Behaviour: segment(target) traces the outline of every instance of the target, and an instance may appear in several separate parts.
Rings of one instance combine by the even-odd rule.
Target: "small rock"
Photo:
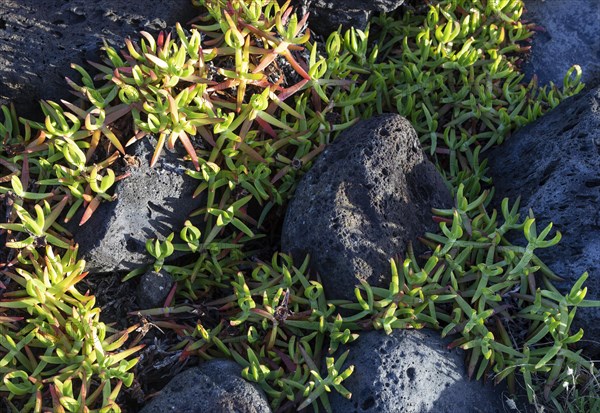
[[[228,413],[232,412],[241,413],[270,413],[271,411],[265,395],[256,385],[248,382],[241,377],[241,367],[231,360],[212,360],[187,370],[173,378],[161,392],[142,409],[140,413]]]
[[[570,67],[576,64],[581,65],[583,72],[582,80],[587,83],[593,79],[600,80],[600,39],[598,35],[600,14],[600,2],[596,0],[570,0],[566,1],[548,0],[525,0],[526,13],[522,17],[534,23],[541,28],[536,31],[533,40],[530,58],[523,68],[528,78],[536,74],[541,85],[546,84],[551,81],[561,87],[566,73]]]
[[[505,413],[500,390],[479,381],[468,381],[464,360],[464,351],[457,348],[448,351],[449,338],[441,339],[439,332],[428,330],[395,330],[388,337],[382,331],[373,331],[362,333],[358,340],[349,345],[350,352],[342,370],[351,365],[356,366],[352,375],[341,384],[352,393],[352,398],[348,400],[335,391],[328,396],[334,413],[419,413],[423,412],[440,413]],[[338,356],[346,349],[338,350]]]
[[[301,8],[304,12],[310,12],[309,21],[311,30],[315,30],[320,35],[327,37],[332,31],[337,30],[340,25],[346,30],[353,26],[356,29],[365,30],[371,16],[383,12],[390,12],[395,10],[403,4],[405,0],[373,0],[369,1],[355,0],[295,0],[295,4]]]
[[[156,36],[157,30],[173,25],[178,21],[184,24],[199,14],[199,9],[193,7],[190,0],[157,1],[153,0],[104,0],[99,2],[84,0],[1,0],[0,5],[0,105],[15,102],[19,115],[28,117],[42,114],[36,102],[40,99],[60,100],[71,96],[64,79],[65,74],[78,82],[79,74],[69,68],[72,62],[86,67],[86,60],[99,61],[98,52],[104,39],[121,48],[124,40],[128,35],[135,39],[139,38],[139,30],[146,30]]]
[[[141,276],[136,292],[136,296],[139,309],[147,309],[160,307],[164,304],[165,300],[173,285],[173,280],[170,274],[162,270],[160,272],[152,271],[147,272]]]
[[[554,224],[551,238],[556,230],[561,232],[563,238],[557,246],[534,251],[554,272],[566,280],[558,286],[564,292],[569,291],[571,286],[585,271],[589,272],[587,299],[600,299],[600,193],[600,86],[587,93],[571,97],[540,119],[517,132],[488,156],[489,168],[495,184],[497,203],[507,196],[513,204],[519,195],[521,199],[521,219],[526,218],[530,208],[534,211],[538,233],[550,223]],[[578,308],[574,323],[585,330],[584,343],[595,353],[600,353],[600,308]],[[524,240],[514,240],[522,245]]]
[[[296,262],[301,262],[310,253],[312,269],[320,274],[328,299],[341,298],[354,299],[354,286],[362,279],[374,286],[387,286],[390,278],[390,258],[405,253],[407,242],[412,241],[418,253],[420,251],[415,239],[428,231],[435,231],[437,227],[431,218],[431,207],[450,207],[452,203],[449,193],[434,165],[424,157],[416,132],[404,117],[389,114],[363,121],[343,133],[324,152],[302,179],[288,208],[282,231],[282,250],[292,254]]]
[[[116,201],[110,202],[102,202],[89,221],[77,228],[83,208],[74,218],[68,227],[79,246],[79,256],[87,262],[86,269],[94,273],[117,271],[128,271],[145,264],[151,264],[155,259],[147,253],[145,246],[147,240],[156,237],[164,239],[172,232],[178,232],[191,212],[206,203],[201,198],[191,199],[198,182],[184,173],[185,169],[177,154],[164,150],[157,163],[152,169],[149,165],[154,148],[150,139],[145,138],[131,146],[133,159],[139,163],[126,167],[131,175],[115,184]]]

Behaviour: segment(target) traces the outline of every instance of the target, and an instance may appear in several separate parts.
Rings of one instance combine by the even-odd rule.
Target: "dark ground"
[[[69,68],[70,63],[85,65],[86,60],[98,61],[98,51],[103,39],[119,47],[127,36],[136,37],[139,31],[144,30],[153,33],[179,22],[187,22],[197,15],[197,8],[191,5],[191,0],[170,0],[166,1],[146,0],[104,0],[100,1],[78,0],[0,0],[0,104],[15,103],[19,115],[28,117],[39,113],[37,101],[41,99],[59,100],[69,96],[69,90],[63,76],[70,76],[77,80],[79,75]]]

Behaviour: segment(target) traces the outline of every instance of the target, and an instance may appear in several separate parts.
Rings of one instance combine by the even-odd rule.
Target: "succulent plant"
[[[119,351],[124,345],[130,333],[139,326],[133,326],[123,332],[114,332],[100,320],[100,309],[95,306],[95,296],[87,294],[83,295],[74,286],[88,274],[84,270],[85,263],[76,259],[77,249],[69,246],[63,256],[55,255],[52,247],[47,246],[43,254],[27,250],[28,263],[12,270],[5,270],[2,274],[21,287],[3,294],[0,304],[0,372],[3,378],[0,384],[0,392],[5,398],[8,407],[15,412],[39,412],[51,402],[54,411],[120,411],[115,399],[122,385],[130,386],[134,375],[130,370],[136,365],[137,359],[129,357],[144,346],[133,347]],[[19,405],[12,403],[21,397]],[[11,315],[4,315],[7,310]]]
[[[525,86],[517,69],[534,27],[521,23],[522,0],[495,1],[443,0],[407,8],[401,16],[378,16],[367,30],[335,31],[323,45],[311,41],[306,16],[299,19],[287,2],[252,0],[199,0],[205,11],[188,30],[180,25],[154,36],[143,31],[139,40],[126,39],[122,51],[104,43],[104,60],[88,68],[72,65],[81,77],[79,82],[67,78],[77,100],[41,103],[43,122],[18,118],[13,108],[3,107],[0,125],[0,192],[4,215],[0,235],[8,250],[1,270],[9,285],[0,284],[0,391],[13,411],[121,411],[116,400],[123,385],[132,386],[142,332],[129,342],[130,333],[149,322],[173,339],[166,350],[180,359],[230,357],[243,366],[243,377],[262,386],[276,411],[310,407],[332,411],[326,394],[334,390],[351,397],[342,384],[354,368],[344,365],[347,353],[337,353],[339,347],[358,339],[363,329],[436,328],[444,335],[460,334],[453,344],[469,351],[468,375],[513,383],[521,376],[531,402],[541,396],[560,409],[564,384],[597,377],[594,366],[572,347],[584,334],[569,331],[577,307],[600,304],[585,300],[584,275],[568,295],[560,295],[551,283],[559,279],[536,257],[536,249],[551,247],[561,239],[549,226],[538,235],[533,215],[519,222],[517,201],[511,208],[505,199],[500,212],[488,210],[494,193],[486,173],[485,152],[517,128],[533,120],[582,88],[580,67],[567,72],[562,90],[553,85],[540,88],[535,79]],[[441,230],[421,238],[431,251],[428,256],[391,260],[389,288],[357,285],[355,302],[327,300],[319,277],[308,273],[309,258],[296,267],[290,258],[262,245],[310,162],[343,130],[363,118],[386,111],[398,112],[410,119],[456,199],[454,209],[433,211]],[[113,185],[123,178],[118,163],[129,145],[152,134],[157,141],[151,164],[158,167],[161,151],[181,148],[187,175],[199,181],[194,197],[206,193],[206,203],[178,230],[182,242],[150,239],[146,245],[156,270],[168,271],[177,283],[164,307],[134,312],[141,322],[118,333],[102,322],[93,295],[81,294],[74,286],[87,275],[63,226],[83,207],[82,225],[104,201],[111,202]],[[522,231],[528,243],[523,247],[510,244],[509,234]],[[176,251],[189,254],[183,263],[166,261]],[[125,276],[125,281],[147,270],[142,267]],[[513,330],[526,331],[522,340]]]

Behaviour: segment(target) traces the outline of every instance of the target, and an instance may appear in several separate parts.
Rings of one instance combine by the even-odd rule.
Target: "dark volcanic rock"
[[[304,12],[310,12],[309,22],[311,30],[315,30],[319,34],[327,37],[332,31],[337,30],[340,25],[345,29],[353,28],[364,30],[371,16],[383,12],[390,12],[395,10],[403,4],[405,0],[373,0],[369,1],[357,0],[294,0],[294,4],[301,7]]]
[[[527,126],[515,134],[500,147],[489,155],[490,174],[494,180],[498,201],[507,196],[513,201],[521,195],[521,218],[525,217],[530,208],[534,211],[538,232],[552,222],[555,229],[562,233],[562,240],[555,248],[536,250],[536,254],[553,270],[567,281],[561,287],[565,292],[587,270],[590,276],[588,280],[588,299],[600,299],[600,187],[600,87],[587,93],[570,98],[536,122]],[[576,322],[584,328],[587,338],[595,341],[596,351],[600,350],[600,308],[581,308],[577,311]]]
[[[147,309],[160,307],[164,304],[165,300],[173,285],[174,281],[170,274],[165,271],[158,272],[151,270],[141,276],[136,292],[136,297],[138,305],[140,309]]]
[[[185,23],[197,15],[198,11],[189,0],[156,1],[152,0],[105,0],[99,1],[77,0],[1,0],[0,5],[0,104],[15,103],[20,114],[30,116],[39,99],[57,100],[70,96],[64,78],[65,74],[79,80],[78,74],[70,69],[70,63],[84,64],[86,60],[99,61],[96,53],[102,45],[102,38],[120,47],[126,37],[137,38],[139,30],[145,30],[153,34],[178,22]]]
[[[350,352],[343,369],[351,365],[356,366],[352,375],[342,383],[352,394],[350,401],[333,391],[329,397],[334,413],[456,413],[503,413],[509,409],[503,407],[502,389],[486,386],[480,381],[469,381],[465,372],[464,351],[457,348],[448,351],[447,346],[451,340],[441,338],[439,332],[428,330],[395,330],[387,337],[381,330],[362,333],[358,340],[349,345]]]
[[[404,254],[407,242],[414,241],[427,231],[435,231],[436,226],[431,219],[431,207],[448,207],[452,204],[449,193],[436,169],[424,156],[416,133],[408,121],[398,115],[384,115],[359,123],[345,132],[323,153],[300,183],[288,208],[282,231],[282,251],[292,253],[297,263],[301,262],[307,254],[311,254],[311,268],[319,273],[329,298],[353,298],[353,288],[361,278],[373,285],[387,285],[390,277],[389,259],[398,254]]]
[[[600,2],[596,0],[525,0],[526,12],[523,17],[542,28],[534,34],[531,54],[529,61],[524,67],[525,74],[529,77],[536,73],[542,85],[552,81],[561,87],[567,70],[576,63],[582,67],[584,83],[596,79],[600,79],[600,37],[597,33],[600,29]]]
[[[131,146],[132,155],[140,164],[128,167],[129,177],[115,184],[116,201],[110,202],[102,202],[87,223],[80,227],[75,227],[83,210],[73,219],[73,223],[69,228],[74,234],[74,239],[79,245],[79,256],[88,262],[86,268],[93,273],[132,270],[142,264],[151,264],[154,259],[146,251],[145,244],[147,239],[157,237],[164,239],[172,232],[178,233],[190,213],[206,202],[198,198],[192,201],[192,195],[198,182],[185,174],[183,164],[177,154],[164,150],[155,167],[150,169],[149,163],[155,147],[147,137]]]
[[[160,394],[142,409],[140,413],[163,413],[167,412],[186,413],[267,413],[271,411],[265,395],[257,386],[246,381],[240,376],[241,368],[234,362],[226,360],[211,360],[198,367],[191,368],[173,378]]]

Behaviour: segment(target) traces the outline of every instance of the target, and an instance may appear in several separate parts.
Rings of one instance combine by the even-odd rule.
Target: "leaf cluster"
[[[520,126],[532,121],[583,87],[577,65],[567,73],[562,90],[553,85],[541,89],[534,80],[524,86],[518,68],[534,26],[521,23],[523,1],[442,0],[405,12],[401,17],[379,16],[368,30],[335,31],[322,46],[311,41],[305,18],[299,20],[287,2],[252,0],[196,0],[205,10],[189,31],[180,25],[156,36],[142,32],[139,40],[127,39],[121,51],[105,43],[103,62],[90,64],[95,71],[72,65],[81,77],[79,83],[67,78],[76,100],[40,103],[46,118],[41,122],[18,118],[13,108],[1,107],[0,189],[6,221],[0,224],[9,252],[2,272],[13,285],[0,301],[0,369],[4,375],[0,391],[8,393],[12,409],[70,411],[119,411],[115,400],[123,384],[130,386],[138,345],[117,353],[137,325],[119,333],[102,324],[92,295],[79,293],[74,285],[85,276],[67,231],[61,225],[83,207],[83,225],[103,201],[111,201],[114,182],[127,177],[119,163],[129,145],[152,136],[157,142],[150,164],[159,167],[163,150],[180,150],[188,175],[199,182],[194,195],[206,201],[179,230],[181,244],[173,238],[147,240],[147,251],[155,258],[154,269],[168,271],[178,285],[163,307],[136,312],[157,327],[178,337],[168,350],[181,359],[231,357],[243,366],[244,377],[261,385],[278,411],[307,407],[331,409],[326,395],[334,390],[350,398],[342,383],[354,370],[343,365],[348,353],[334,354],[339,347],[356,340],[361,330],[434,327],[445,335],[459,334],[453,345],[469,351],[469,375],[513,383],[521,376],[531,402],[539,391],[555,405],[565,386],[596,370],[574,347],[584,333],[569,331],[577,307],[599,304],[585,300],[584,275],[568,295],[561,295],[551,283],[559,279],[536,257],[536,249],[556,245],[561,235],[550,237],[550,225],[538,235],[533,216],[519,223],[518,206],[502,202],[501,215],[488,209],[494,193],[482,154]],[[441,232],[422,239],[432,252],[421,260],[409,253],[399,270],[393,260],[389,289],[359,284],[355,303],[326,300],[319,277],[308,275],[308,259],[297,269],[286,255],[275,253],[269,263],[260,245],[271,219],[279,214],[313,159],[342,131],[362,118],[390,110],[410,119],[456,199],[453,210],[433,210]],[[176,251],[187,253],[188,264],[175,265],[167,260]],[[522,231],[528,244],[520,248],[507,240]],[[148,270],[142,267],[127,275],[126,280]],[[65,251],[60,258],[52,249]]]
[[[70,248],[61,256],[54,253],[52,247],[47,246],[43,255],[27,251],[28,262],[2,273],[20,287],[4,294],[0,303],[0,373],[2,377],[0,392],[11,412],[37,412],[50,409],[56,412],[120,412],[116,398],[123,384],[130,386],[134,377],[131,370],[138,360],[130,357],[143,346],[122,349],[130,334],[138,326],[133,326],[124,331],[116,332],[100,321],[100,309],[95,306],[95,296],[81,293],[74,286],[88,274],[84,270],[84,262],[76,259],[77,248]],[[8,313],[15,311],[22,315],[15,316]]]

